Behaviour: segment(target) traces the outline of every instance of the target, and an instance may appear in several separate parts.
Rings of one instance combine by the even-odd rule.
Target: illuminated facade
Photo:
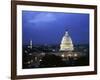
[[[73,45],[72,40],[67,31],[66,31],[63,37],[62,36],[62,40],[60,46],[60,51],[73,51],[74,50],[74,46]]]

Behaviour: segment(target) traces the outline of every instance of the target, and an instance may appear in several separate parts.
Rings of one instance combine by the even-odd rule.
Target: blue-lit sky
[[[89,43],[89,14],[70,13],[56,12],[44,12],[28,11],[22,11],[22,32],[23,40],[22,40],[24,45],[27,44],[29,44],[29,41],[32,40],[33,42],[33,44],[60,44],[61,41],[64,34],[66,30],[70,33],[69,34],[71,37],[74,44],[85,44]]]

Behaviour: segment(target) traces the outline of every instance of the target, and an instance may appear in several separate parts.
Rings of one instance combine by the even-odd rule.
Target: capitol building
[[[73,51],[74,50],[74,46],[72,40],[67,31],[66,31],[63,37],[62,36],[62,40],[60,46],[60,51]]]

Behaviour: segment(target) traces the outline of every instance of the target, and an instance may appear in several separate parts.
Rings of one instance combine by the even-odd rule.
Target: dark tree
[[[42,59],[42,61],[40,63],[40,67],[58,67],[65,66],[65,62],[61,60],[63,59],[59,56],[57,56],[53,54],[46,54]]]

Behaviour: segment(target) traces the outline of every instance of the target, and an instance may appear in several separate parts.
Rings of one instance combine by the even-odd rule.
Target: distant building
[[[28,48],[32,49],[32,41],[31,39],[28,47]]]
[[[72,42],[72,40],[68,33],[68,32],[67,30],[62,38],[62,40],[60,46],[60,51],[73,51],[74,50],[74,46]]]

